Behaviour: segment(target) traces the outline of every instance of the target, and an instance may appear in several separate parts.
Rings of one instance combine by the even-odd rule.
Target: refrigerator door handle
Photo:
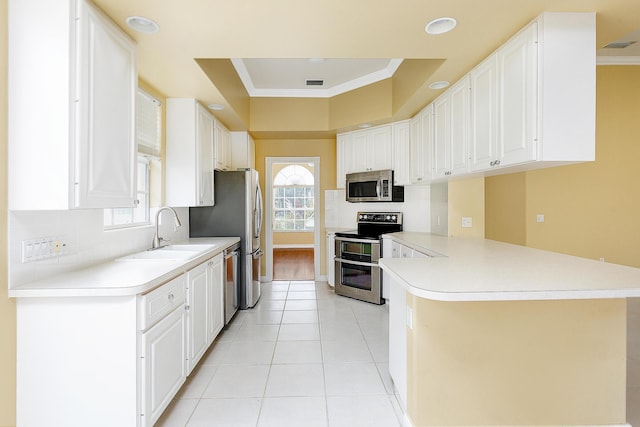
[[[254,238],[258,238],[260,235],[263,216],[263,207],[262,196],[260,187],[259,182],[257,182],[256,189],[255,199],[254,222],[255,220],[254,227]]]
[[[253,258],[257,258],[261,257],[264,253],[265,252],[261,249],[263,248],[258,248],[250,254]]]

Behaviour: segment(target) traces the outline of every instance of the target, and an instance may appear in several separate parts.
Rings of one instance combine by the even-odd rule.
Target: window
[[[134,208],[116,208],[104,210],[104,229],[114,229],[142,225],[150,223],[149,215],[151,194],[152,169],[159,168],[161,132],[161,102],[143,90],[138,88],[136,111],[136,135],[138,147],[137,176],[137,195],[138,205]]]
[[[314,178],[312,173],[309,169],[302,165],[289,165],[280,170],[275,177],[273,183],[274,201],[274,218],[273,222],[275,231],[279,232],[294,231],[300,232],[305,231],[313,231],[315,222],[314,215]]]

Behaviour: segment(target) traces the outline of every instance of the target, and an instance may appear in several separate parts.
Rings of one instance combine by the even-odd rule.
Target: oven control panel
[[[402,224],[402,212],[358,212],[357,217],[357,223],[367,223],[390,224]]]

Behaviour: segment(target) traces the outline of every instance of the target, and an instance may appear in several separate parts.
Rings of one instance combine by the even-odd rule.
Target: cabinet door
[[[219,255],[207,263],[207,268],[209,276],[209,296],[208,301],[209,305],[208,328],[208,344],[212,343],[224,326],[224,288],[223,265],[223,256]]]
[[[443,177],[450,174],[451,170],[451,153],[450,144],[451,138],[450,131],[451,127],[450,98],[447,93],[439,98],[434,103],[434,140],[433,173],[435,178]]]
[[[407,334],[406,329],[407,315],[406,294],[403,287],[393,279],[389,275],[385,274],[385,286],[389,286],[389,372],[393,381],[395,392],[402,410],[406,413],[407,403]]]
[[[370,156],[372,155],[369,150],[370,146],[369,142],[370,138],[370,134],[365,131],[360,131],[353,134],[350,146],[350,156],[349,173],[354,172],[361,172],[370,170]]]
[[[433,150],[433,107],[431,104],[412,119],[411,124],[410,158],[411,182],[415,184],[421,184],[428,183],[431,177],[431,161]]]
[[[337,171],[336,182],[336,188],[345,188],[345,182],[346,174],[350,172],[346,166],[351,162],[350,148],[351,140],[351,134],[343,134],[341,135],[337,135],[336,144],[336,149],[337,163],[336,167]]]
[[[200,104],[196,104],[197,112],[196,118],[197,124],[197,161],[196,165],[197,169],[197,192],[198,198],[197,202],[198,206],[214,206],[214,155],[214,121],[210,114]]]
[[[537,70],[537,23],[533,23],[507,44],[497,51],[499,86],[498,154],[501,166],[536,160],[537,116],[536,106]]]
[[[467,76],[453,86],[450,91],[450,95],[451,117],[450,126],[451,174],[457,174],[468,173],[468,153],[469,115],[470,111],[469,98],[469,81]]]
[[[364,132],[367,134],[367,151],[359,153],[363,158],[368,156],[368,170],[384,170],[393,168],[393,157],[392,134],[391,125],[377,127]],[[366,155],[362,156],[364,152]]]
[[[392,145],[393,151],[393,164],[392,168],[394,172],[394,185],[407,185],[411,183],[410,170],[410,124],[407,120],[403,122],[395,123],[392,125],[393,137]]]
[[[191,372],[208,347],[209,341],[208,327],[209,323],[209,296],[210,292],[208,268],[207,264],[204,263],[187,272],[187,284],[188,288],[187,311],[188,347],[187,351],[188,363],[188,373]]]
[[[133,207],[136,197],[136,180],[135,101],[137,81],[135,44],[98,10],[85,1],[79,1],[79,33],[77,39],[76,69],[79,73],[75,103],[75,126],[76,132],[73,146],[75,161],[75,169],[70,176],[74,177],[72,182],[73,208],[84,208]]]
[[[470,72],[471,86],[471,124],[470,147],[470,171],[480,171],[490,169],[497,158],[496,150],[497,136],[497,63],[496,56],[494,55]]]
[[[169,404],[186,379],[185,358],[185,315],[184,306],[181,306],[148,331],[142,334],[141,339],[142,354],[140,359],[141,367],[141,410],[144,415],[142,425],[147,426],[152,426]]]

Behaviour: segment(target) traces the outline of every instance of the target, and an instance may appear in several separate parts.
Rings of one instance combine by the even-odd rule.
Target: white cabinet
[[[524,28],[478,66],[471,73],[471,142],[470,146],[471,170],[498,172],[506,167],[536,162],[532,167],[553,166],[595,159],[595,52],[593,48],[595,37],[595,15],[591,13],[553,13],[545,12]]]
[[[148,331],[142,334],[141,339],[142,351],[140,355],[142,365],[141,374],[141,397],[143,418],[141,417],[142,425],[151,427],[164,411],[185,381],[186,377],[184,344],[185,340],[185,315],[184,306],[182,305]]]
[[[250,168],[251,169],[255,169],[255,141],[247,131],[236,131],[231,133],[231,170]]]
[[[424,184],[428,183],[431,177],[432,160],[433,150],[433,123],[434,119],[433,114],[433,104],[430,104],[410,120],[410,180],[412,184]]]
[[[166,188],[165,192],[166,204],[173,206],[214,206],[214,118],[206,109],[193,98],[172,98],[167,100],[166,125]]]
[[[389,373],[393,381],[394,389],[397,399],[403,412],[407,413],[407,333],[406,328],[407,318],[412,314],[408,308],[406,300],[406,293],[402,285],[398,283],[386,273],[384,275],[385,282],[389,288]]]
[[[42,0],[9,1],[8,10],[11,21],[8,32],[9,46],[8,74],[9,82],[8,104],[9,136],[8,156],[9,174],[9,210],[128,207],[136,206],[136,179],[135,102],[137,79],[135,43],[88,0],[53,2]],[[41,69],[45,63],[47,78],[39,78],[36,71]],[[37,111],[47,111],[36,116],[33,100],[37,100]]]
[[[434,169],[433,178],[439,178],[468,172],[468,161],[467,146],[469,130],[469,79],[465,77],[454,85],[434,102]]]
[[[218,255],[212,259],[203,263],[191,270],[187,274],[187,374],[192,371],[224,325],[223,300],[222,255]]]
[[[337,171],[336,184],[336,188],[345,188],[346,174],[353,172],[347,169],[351,164],[351,144],[353,137],[353,133],[346,133],[344,134],[338,134],[336,138],[336,152],[337,162],[336,167]]]
[[[330,286],[335,286],[335,260],[334,262],[335,254],[335,233],[327,232],[326,235],[326,269],[327,281]]]
[[[347,137],[341,138],[344,145],[344,157],[343,157],[345,173],[361,172],[377,170],[393,169],[393,163],[392,130],[390,124],[353,132]]]
[[[410,167],[410,136],[411,132],[409,119],[405,121],[392,123],[392,132],[393,163],[392,168],[394,172],[394,185],[399,185],[399,186],[411,184]]]
[[[215,169],[220,170],[231,170],[231,159],[232,155],[231,146],[231,134],[225,126],[217,120],[214,120],[214,133],[215,155]]]

